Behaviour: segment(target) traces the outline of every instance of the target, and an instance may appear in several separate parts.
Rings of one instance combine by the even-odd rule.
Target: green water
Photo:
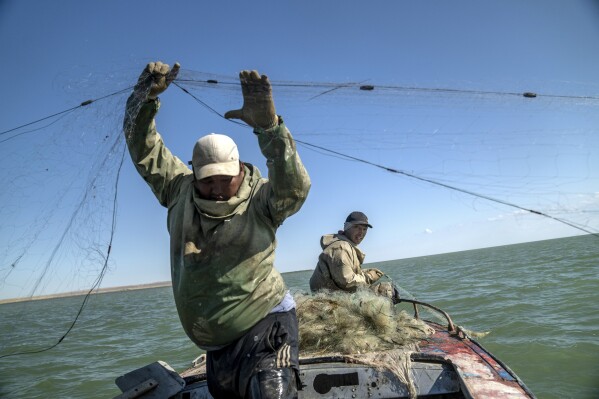
[[[369,265],[379,267],[418,299],[432,303],[448,312],[456,323],[471,330],[492,332],[478,341],[512,369],[539,398],[599,398],[599,239],[591,235],[440,255],[391,261]],[[0,398],[111,398],[120,393],[113,380],[118,376],[159,359],[167,362],[177,370],[184,370],[200,352],[187,338],[179,325],[170,287],[95,295],[75,328],[63,342],[49,352],[0,359]],[[0,355],[20,351],[35,350],[55,343],[72,323],[82,298],[76,297],[0,305]],[[294,290],[306,290],[311,271],[285,273],[286,282]]]

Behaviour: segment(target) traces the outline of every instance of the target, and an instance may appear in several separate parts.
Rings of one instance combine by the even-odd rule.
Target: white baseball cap
[[[199,139],[196,143],[193,150],[192,163],[196,179],[200,180],[214,175],[237,176],[240,171],[239,153],[236,144],[230,137],[220,134],[212,133]]]

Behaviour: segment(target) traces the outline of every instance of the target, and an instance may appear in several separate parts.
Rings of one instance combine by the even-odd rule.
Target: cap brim
[[[194,166],[195,174],[196,179],[200,180],[208,177],[220,175],[227,176],[237,176],[240,172],[240,162],[237,160],[228,162],[216,163],[205,165],[199,168]]]
[[[373,226],[366,222],[360,221],[353,221],[355,222],[350,222],[354,225],[365,225],[369,227],[370,228],[374,227]]]

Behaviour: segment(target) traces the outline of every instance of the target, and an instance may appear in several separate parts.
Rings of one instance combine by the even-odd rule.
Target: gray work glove
[[[249,71],[245,70],[240,72],[239,76],[241,84],[244,103],[241,109],[232,110],[225,113],[225,118],[230,119],[240,119],[252,127],[257,128],[270,129],[278,124],[278,120],[272,96],[270,81],[266,75],[260,76],[256,70]]]
[[[395,291],[393,285],[389,282],[382,282],[371,287],[376,294],[382,296],[386,297],[393,300]]]
[[[368,269],[363,272],[367,275],[370,280],[370,283],[373,283],[379,280],[384,274],[383,272],[378,269],[374,268],[370,268],[372,269]]]
[[[180,64],[176,62],[172,69],[170,69],[169,65],[159,61],[149,63],[142,72],[134,89],[134,90],[144,101],[157,99],[158,95],[167,89],[171,82],[175,80],[180,68]]]

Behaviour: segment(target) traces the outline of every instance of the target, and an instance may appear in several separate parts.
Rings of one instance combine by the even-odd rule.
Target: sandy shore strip
[[[103,288],[96,290],[91,294],[100,294],[114,292],[128,291],[154,288],[167,287],[173,284],[169,281],[165,281],[163,282],[158,282],[145,284]],[[31,301],[76,296],[85,296],[90,290],[82,290],[71,292],[54,294],[20,298],[4,299],[0,299],[0,304]]]

